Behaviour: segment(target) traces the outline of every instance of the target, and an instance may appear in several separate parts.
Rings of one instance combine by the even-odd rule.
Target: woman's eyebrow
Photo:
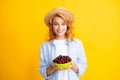
[[[59,23],[57,22],[52,22],[55,23]]]

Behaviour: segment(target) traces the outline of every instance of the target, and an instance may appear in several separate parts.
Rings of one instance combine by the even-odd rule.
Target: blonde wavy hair
[[[48,27],[49,25],[49,34],[48,41],[50,41],[54,39],[55,39],[56,36],[53,30],[53,20],[55,17],[59,17],[63,19],[67,25],[67,30],[65,34],[67,40],[72,41],[74,37],[73,30],[72,22],[73,24],[73,22],[68,19],[70,18],[67,18],[67,16],[61,13],[58,13],[54,14],[54,15],[50,17],[49,23]]]

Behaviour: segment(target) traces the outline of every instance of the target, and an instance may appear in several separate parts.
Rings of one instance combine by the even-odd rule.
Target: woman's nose
[[[60,24],[57,26],[61,27],[63,25]]]

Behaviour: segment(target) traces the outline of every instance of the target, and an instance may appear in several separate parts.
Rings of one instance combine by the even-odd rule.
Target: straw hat
[[[49,26],[50,22],[50,18],[54,15],[59,13],[63,14],[65,18],[69,21],[73,22],[74,21],[74,17],[72,13],[66,9],[61,7],[56,7],[58,8],[55,8],[49,12],[48,12],[44,18],[44,21],[47,26]]]

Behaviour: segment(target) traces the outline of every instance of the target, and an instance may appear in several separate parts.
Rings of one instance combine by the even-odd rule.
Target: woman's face
[[[53,20],[53,30],[56,35],[56,39],[65,39],[65,34],[67,30],[67,25],[61,17],[55,17]]]

